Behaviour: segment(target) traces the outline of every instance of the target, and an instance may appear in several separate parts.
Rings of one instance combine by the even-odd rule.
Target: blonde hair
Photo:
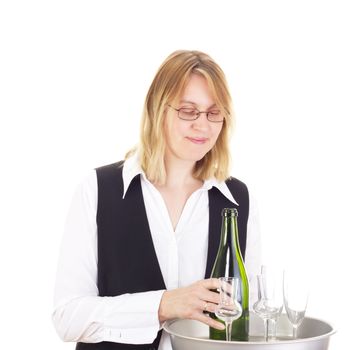
[[[165,135],[163,127],[166,107],[169,103],[179,98],[184,90],[191,74],[199,74],[205,78],[217,106],[226,113],[221,132],[213,148],[200,160],[196,164],[193,175],[196,179],[205,180],[214,177],[220,181],[226,180],[229,176],[230,157],[229,144],[230,135],[233,125],[233,115],[231,98],[224,73],[212,58],[203,52],[197,51],[178,50],[169,55],[158,70],[146,96],[141,124],[140,144],[137,149],[139,154],[141,166],[147,177],[152,183],[164,184],[166,179],[166,173],[164,161],[165,145]],[[135,152],[135,148],[126,154],[126,158]]]

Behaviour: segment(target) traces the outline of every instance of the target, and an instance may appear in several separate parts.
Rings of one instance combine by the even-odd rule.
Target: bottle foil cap
[[[221,210],[223,211],[222,212],[221,215],[224,216],[236,216],[237,218],[238,214],[238,210],[235,208],[225,208]]]

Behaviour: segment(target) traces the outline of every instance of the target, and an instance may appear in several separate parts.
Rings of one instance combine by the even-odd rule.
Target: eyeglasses
[[[202,114],[206,114],[207,120],[211,122],[215,122],[217,123],[222,122],[224,121],[224,117],[220,110],[203,111],[203,112],[199,111],[198,109],[191,107],[183,107],[178,109],[168,104],[168,106],[172,108],[176,111],[178,112],[178,117],[183,120],[189,121],[193,121],[199,118],[201,113]]]

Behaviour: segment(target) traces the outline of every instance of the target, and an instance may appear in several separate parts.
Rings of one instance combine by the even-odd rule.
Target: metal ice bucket
[[[252,313],[250,315],[250,341],[246,342],[230,341],[231,342],[211,340],[208,337],[209,331],[208,326],[200,322],[192,320],[175,320],[167,322],[164,327],[165,331],[170,334],[173,350],[226,350],[230,349],[235,350],[277,350],[281,349],[286,350],[327,350],[329,345],[330,336],[336,332],[329,323],[315,318],[306,317],[298,330],[298,339],[292,339],[292,328],[285,314],[282,314],[277,324],[277,340],[266,342],[263,339],[264,330],[262,320]]]

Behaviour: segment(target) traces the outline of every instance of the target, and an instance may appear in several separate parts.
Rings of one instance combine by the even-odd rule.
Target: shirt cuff
[[[105,313],[103,323],[103,337],[105,341],[116,342],[130,344],[143,344],[152,343],[157,336],[157,334],[161,327],[158,316],[159,305],[163,294],[165,290],[154,291],[130,294],[126,294],[116,297],[104,297],[105,301]]]

